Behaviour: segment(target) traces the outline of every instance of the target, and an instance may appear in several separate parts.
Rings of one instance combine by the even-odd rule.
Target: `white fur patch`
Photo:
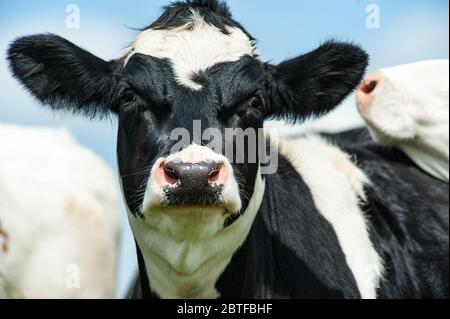
[[[307,184],[313,196],[316,206],[321,213],[333,227],[346,258],[347,263],[353,274],[362,297],[366,299],[375,299],[383,269],[382,262],[370,239],[364,215],[359,206],[359,202],[365,198],[364,191],[364,185],[368,183],[366,176],[350,159],[348,155],[336,147],[330,145],[318,137],[308,137],[297,139],[280,141],[280,153],[287,157]]]
[[[241,247],[247,237],[263,199],[265,185],[260,174],[258,173],[253,196],[244,215],[228,228],[223,228],[226,216],[220,211],[215,212],[210,210],[202,212],[185,212],[178,214],[170,214],[156,210],[144,210],[145,220],[129,214],[130,223],[134,234],[143,254],[152,290],[162,298],[171,299],[188,299],[216,298],[220,297],[215,288],[216,283],[220,276],[226,268],[235,252]]]
[[[362,115],[368,124],[375,139],[381,144],[400,148],[420,167],[430,174],[445,181],[449,182],[449,60],[439,60],[437,61],[427,61],[380,70],[379,75],[382,79],[373,93],[373,102]]]
[[[115,181],[108,166],[91,152],[79,146],[67,132],[62,130],[28,128],[0,124],[0,222],[3,233],[8,235],[5,249],[0,248],[0,274],[4,275],[25,298],[114,298],[115,290],[120,224],[120,212],[117,192],[114,186]],[[0,298],[5,297],[0,282]],[[77,273],[80,275],[78,288]],[[0,246],[3,241],[0,235]]]
[[[192,21],[181,27],[170,29],[150,29],[142,32],[129,50],[125,61],[129,60],[133,54],[139,53],[162,59],[167,59],[171,61],[176,78],[179,83],[194,90],[201,90],[202,86],[192,80],[192,76],[213,66],[220,63],[231,62],[237,61],[245,55],[254,56],[255,52],[254,43],[241,29],[234,27],[226,27],[229,34],[225,34],[220,30],[214,26],[207,24],[201,16],[193,10]]]

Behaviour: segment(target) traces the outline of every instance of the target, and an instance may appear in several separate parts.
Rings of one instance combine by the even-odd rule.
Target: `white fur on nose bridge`
[[[229,34],[225,34],[216,27],[206,23],[203,18],[197,12],[193,11],[191,21],[185,25],[177,28],[169,29],[150,29],[141,33],[129,51],[126,61],[135,53],[139,53],[162,59],[167,59],[171,61],[176,78],[179,83],[194,90],[201,90],[202,86],[192,80],[192,76],[199,72],[207,69],[219,63],[239,61],[238,60],[245,55],[254,56],[255,52],[255,44],[241,29],[234,27],[225,27]]]
[[[229,164],[227,158],[222,155],[216,153],[208,147],[204,147],[196,144],[193,144],[181,151],[166,158],[166,162],[172,162],[170,161],[190,163],[213,162]]]

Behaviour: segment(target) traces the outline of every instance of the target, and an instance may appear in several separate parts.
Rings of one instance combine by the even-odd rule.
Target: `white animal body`
[[[115,293],[120,217],[119,202],[112,173],[105,163],[89,151],[79,146],[67,132],[62,130],[27,128],[0,124],[0,298],[22,297],[29,298],[113,298]]]

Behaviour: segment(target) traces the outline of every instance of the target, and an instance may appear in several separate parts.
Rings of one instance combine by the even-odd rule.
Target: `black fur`
[[[361,81],[368,64],[368,55],[360,47],[351,44],[329,41],[310,53],[283,62],[275,67],[270,67],[270,72],[275,79],[273,89],[274,108],[271,113],[276,117],[280,117],[292,121],[303,120],[308,117],[324,115],[342,102],[354,89]]]
[[[327,299],[356,299],[361,297],[352,274],[346,263],[345,258],[333,228],[318,211],[308,187],[286,158],[280,157],[278,174],[266,176],[266,189],[263,202],[247,239],[243,246],[235,255],[217,284],[217,288],[222,298],[270,299],[274,298]]]
[[[107,62],[78,47],[72,43],[58,36],[50,34],[40,34],[17,39],[9,48],[7,55],[13,73],[31,92],[37,98],[43,103],[49,105],[55,109],[68,110],[85,115],[89,117],[101,116],[116,108],[118,100],[115,92],[119,78],[116,72],[118,66],[115,61]]]
[[[191,15],[191,10],[194,9],[204,18],[205,22],[216,27],[225,34],[228,34],[227,27],[236,27],[241,29],[250,39],[255,40],[245,29],[242,25],[232,19],[231,11],[225,2],[217,0],[189,0],[185,1],[181,1],[175,2],[165,8],[164,13],[155,21],[150,25],[143,29],[169,29],[182,26],[189,22]]]
[[[368,201],[363,208],[370,222],[371,238],[386,266],[379,294],[380,298],[449,298],[449,189],[448,184],[434,178],[422,171],[401,152],[396,150],[387,150],[376,145],[350,146],[347,150],[364,171],[373,183],[367,190]]]
[[[326,133],[322,133],[321,136],[325,138],[331,142],[331,143],[340,147],[345,147],[355,145],[355,143],[360,144],[368,143],[371,144],[373,140],[369,131],[367,128],[358,128],[350,130],[334,134]],[[300,137],[304,134],[302,134],[297,137]]]

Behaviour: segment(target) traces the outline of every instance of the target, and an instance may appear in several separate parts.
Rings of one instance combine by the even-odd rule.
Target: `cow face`
[[[180,218],[188,215],[196,221],[216,215],[215,223],[221,228],[231,224],[243,215],[255,191],[255,182],[259,177],[258,146],[248,140],[248,135],[226,135],[226,129],[253,130],[260,139],[264,120],[271,118],[281,118],[293,121],[327,113],[342,101],[360,82],[367,65],[367,54],[355,45],[335,42],[328,42],[311,52],[275,65],[262,62],[255,52],[255,41],[242,26],[233,20],[226,6],[216,1],[189,1],[172,5],[159,19],[141,33],[125,55],[119,59],[106,62],[56,35],[36,35],[18,39],[11,45],[8,55],[13,73],[39,100],[55,109],[67,109],[90,116],[114,113],[119,121],[118,144],[118,158],[124,193],[131,213],[149,220],[161,217]],[[227,154],[226,147],[245,143],[244,154]]]
[[[374,139],[382,145],[399,148],[407,154],[409,158],[425,171],[438,178],[448,182],[449,178],[449,77],[449,60],[431,60],[383,69],[367,77],[357,93],[357,102],[360,113],[368,125]]]
[[[358,109],[368,124],[375,138],[382,143],[395,145],[407,141],[426,138],[430,130],[439,131],[448,136],[448,119],[449,107],[448,98],[449,94],[448,83],[448,68],[449,64],[448,60],[437,60],[433,61],[426,61],[383,69],[368,76],[360,87],[357,94]]]

